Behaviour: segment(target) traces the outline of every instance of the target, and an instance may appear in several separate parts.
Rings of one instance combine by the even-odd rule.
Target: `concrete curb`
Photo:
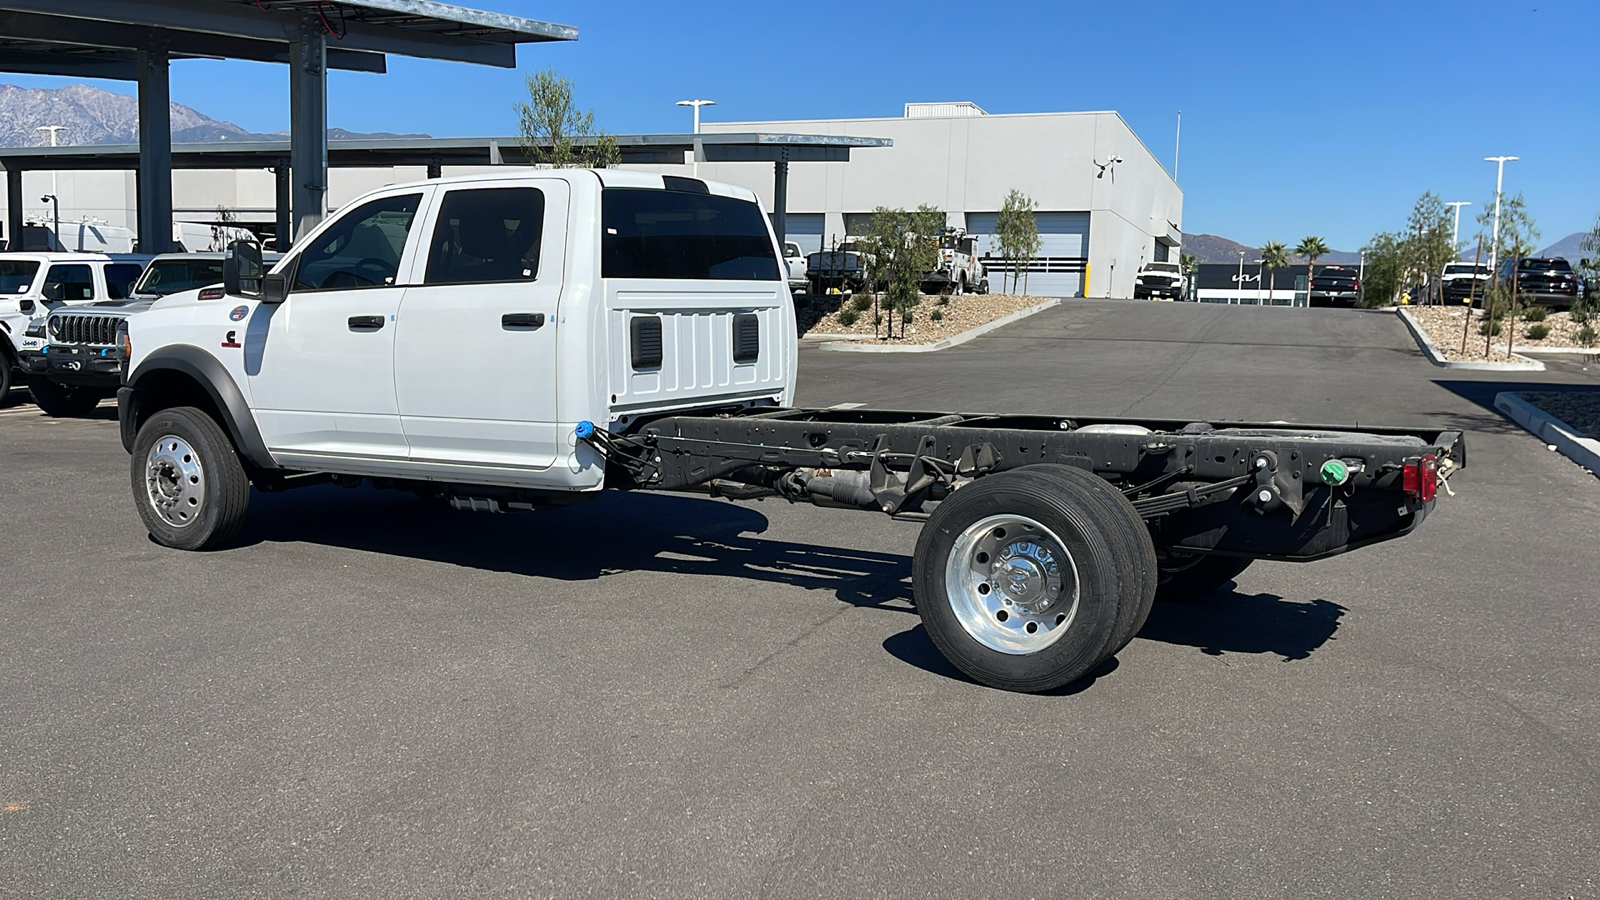
[[[1502,371],[1543,371],[1547,368],[1543,362],[1522,357],[1523,362],[1481,362],[1451,361],[1447,360],[1421,326],[1413,319],[1408,310],[1396,306],[1397,312],[1431,363],[1435,366],[1458,369]]]
[[[907,345],[858,344],[847,340],[820,344],[823,349],[839,351],[892,353],[931,352],[946,349],[966,342],[986,333],[1013,323],[1059,304],[1060,299],[1052,299],[1047,301],[1015,312],[931,344]]]
[[[1600,476],[1600,441],[1578,436],[1571,427],[1524,400],[1519,394],[1512,392],[1497,393],[1494,402],[1495,407],[1547,444],[1553,446],[1564,455],[1593,474]]]

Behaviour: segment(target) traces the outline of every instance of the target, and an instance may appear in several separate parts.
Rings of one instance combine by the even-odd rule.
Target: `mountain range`
[[[39,127],[60,124],[59,143],[74,145],[129,144],[138,142],[137,98],[81,84],[49,89],[0,84],[0,147],[48,146],[51,136]],[[174,143],[267,140],[283,140],[288,132],[253,133],[231,122],[216,120],[182,104],[169,105]],[[329,138],[424,138],[423,134],[364,133],[330,127]]]

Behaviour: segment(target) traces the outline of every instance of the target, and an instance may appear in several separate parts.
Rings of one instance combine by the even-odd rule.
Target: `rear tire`
[[[203,411],[190,407],[175,407],[156,412],[140,427],[132,447],[131,484],[135,504],[149,533],[158,543],[181,550],[209,550],[223,545],[239,531],[247,509],[250,486],[239,457],[222,427]]]
[[[103,396],[99,391],[89,388],[60,385],[41,376],[29,375],[27,379],[27,385],[34,401],[45,414],[54,417],[82,417],[94,410]]]
[[[1248,558],[1206,554],[1178,557],[1168,554],[1160,559],[1160,576],[1155,598],[1159,602],[1184,602],[1197,599],[1214,593],[1241,574],[1254,561]]]
[[[1049,690],[1082,679],[1105,659],[1116,632],[1119,607],[1138,586],[1127,583],[1114,546],[1123,536],[1104,527],[1098,507],[1050,476],[1024,469],[988,476],[959,490],[936,507],[918,538],[912,578],[920,617],[934,644],[953,665],[981,684],[1005,690],[1033,692]]]

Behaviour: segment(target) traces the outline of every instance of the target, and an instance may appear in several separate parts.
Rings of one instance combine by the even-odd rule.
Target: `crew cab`
[[[0,400],[4,399],[12,385],[22,377],[19,351],[34,343],[24,336],[29,324],[51,308],[100,300],[126,298],[149,258],[130,255],[114,257],[98,253],[46,252],[0,252]]]
[[[1135,281],[1134,294],[1135,299],[1167,300],[1182,301],[1187,299],[1184,276],[1178,263],[1168,262],[1147,262],[1138,270]]]
[[[1447,303],[1458,303],[1481,302],[1489,285],[1490,267],[1486,265],[1459,262],[1445,264],[1441,273],[1439,283],[1443,300]]]
[[[1435,509],[1437,487],[1465,460],[1460,433],[1436,429],[1306,427],[1224,422],[793,407],[799,343],[778,244],[755,194],[742,188],[665,174],[563,169],[461,177],[387,187],[357,199],[309,233],[267,273],[254,244],[234,244],[221,288],[164,297],[120,327],[128,372],[117,399],[134,505],[156,543],[196,551],[225,545],[243,523],[252,493],[330,482],[407,490],[462,510],[506,512],[564,506],[613,490],[700,491],[735,500],[766,495],[922,522],[911,571],[918,609],[931,640],[962,672],[991,687],[1039,692],[1082,678],[1133,639],[1158,596],[1176,599],[1214,591],[1256,559],[1314,560],[1408,534]],[[619,605],[662,601],[632,596]]]
[[[830,292],[852,292],[866,289],[866,260],[853,241],[847,241],[835,247],[808,254],[806,274],[809,292],[815,296]]]
[[[1353,308],[1360,305],[1360,284],[1357,270],[1339,266],[1326,266],[1309,278],[1309,305],[1313,307],[1338,307]]]
[[[1567,260],[1563,258],[1546,258],[1525,257],[1502,259],[1495,276],[1497,284],[1509,293],[1514,276],[1518,302],[1563,307],[1571,307],[1581,295],[1578,277]]]
[[[25,374],[33,399],[44,413],[53,417],[82,416],[93,410],[102,399],[113,396],[121,383],[122,357],[115,337],[122,320],[146,309],[162,297],[222,284],[224,252],[167,253],[154,257],[129,290],[127,299],[107,299],[59,306],[33,319],[18,350],[18,366]],[[276,261],[282,254],[265,254],[267,261]]]

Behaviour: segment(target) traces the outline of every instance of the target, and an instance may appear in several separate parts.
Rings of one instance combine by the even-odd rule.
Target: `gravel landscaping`
[[[912,321],[904,327],[905,337],[900,337],[901,325],[899,315],[894,316],[895,338],[879,338],[884,343],[910,345],[934,343],[1015,312],[1046,302],[1050,298],[1022,295],[996,294],[965,294],[951,297],[924,296],[920,304],[912,309]],[[869,337],[874,334],[874,314],[869,295],[855,295],[867,299],[866,309],[854,311],[854,298],[846,295],[797,297],[797,316],[800,335],[861,335]],[[847,325],[840,321],[840,312],[855,311],[855,321]],[[879,324],[876,330],[881,333],[885,327]],[[934,320],[934,313],[939,313],[939,321]]]
[[[1508,320],[1502,320],[1502,331],[1492,339],[1490,353],[1484,353],[1485,336],[1479,332],[1483,319],[1483,310],[1469,310],[1464,307],[1414,306],[1405,308],[1449,361],[1498,362],[1516,361],[1506,353]],[[1550,312],[1541,324],[1548,326],[1549,334],[1540,340],[1529,339],[1525,333],[1533,323],[1518,320],[1513,345],[1513,354],[1520,348],[1559,347],[1579,347],[1578,333],[1582,326],[1574,323],[1569,312]],[[1462,337],[1464,328],[1467,334],[1466,349],[1462,353]],[[1465,320],[1469,314],[1471,318],[1470,324]],[[1595,325],[1600,331],[1600,321]]]
[[[1584,391],[1536,392],[1518,392],[1517,396],[1559,421],[1578,436],[1600,440],[1600,390]]]

